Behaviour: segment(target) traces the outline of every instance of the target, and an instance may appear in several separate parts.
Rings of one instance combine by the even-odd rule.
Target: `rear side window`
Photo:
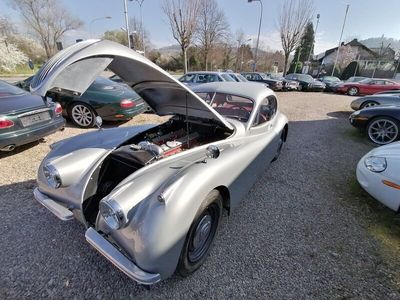
[[[188,83],[189,82],[193,82],[194,78],[195,78],[195,74],[187,74],[185,75],[179,79],[180,82],[184,82]]]
[[[276,113],[277,109],[277,99],[272,95],[269,96],[263,100],[258,110],[255,118],[253,124],[253,126],[258,126],[263,124],[267,122],[273,118]]]

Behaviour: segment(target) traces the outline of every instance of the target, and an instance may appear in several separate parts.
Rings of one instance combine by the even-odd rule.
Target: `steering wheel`
[[[242,110],[246,112],[247,120],[250,116],[250,112],[245,109],[244,107],[236,105],[234,105],[230,108],[234,110],[235,110],[237,109]]]

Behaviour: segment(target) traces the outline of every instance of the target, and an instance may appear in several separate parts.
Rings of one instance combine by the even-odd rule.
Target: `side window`
[[[253,127],[256,126],[260,125],[267,122],[273,118],[277,110],[277,99],[272,95],[269,96],[263,100],[259,108],[253,123]]]
[[[394,82],[389,81],[385,81],[385,85],[394,85]]]
[[[204,83],[208,82],[205,80],[207,80],[206,75],[202,74],[198,74],[195,80],[195,83]]]
[[[259,74],[255,74],[254,77],[255,80],[262,80],[262,78]]]
[[[195,74],[187,74],[185,75],[179,79],[179,81],[184,82],[193,82],[194,78],[195,78]]]

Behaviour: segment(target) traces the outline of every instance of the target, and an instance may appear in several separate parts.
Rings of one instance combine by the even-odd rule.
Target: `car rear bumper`
[[[36,200],[45,207],[57,217],[61,220],[64,221],[68,221],[73,219],[74,215],[72,211],[51,199],[49,198],[44,194],[40,192],[38,188],[35,188],[33,193]]]
[[[140,284],[147,285],[151,285],[159,282],[161,278],[160,274],[149,273],[141,269],[125,256],[115,247],[106,239],[94,229],[90,227],[86,231],[85,235],[86,241],[90,244],[106,258],[119,269],[129,277],[134,280]]]
[[[65,120],[61,117],[57,117],[57,118],[48,123],[32,129],[28,128],[21,129],[13,132],[8,132],[0,135],[0,149],[9,145],[13,145],[18,146],[30,143],[38,140],[44,137],[64,128],[65,124]]]

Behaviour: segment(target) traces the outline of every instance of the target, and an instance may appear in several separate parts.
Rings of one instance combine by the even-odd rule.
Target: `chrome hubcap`
[[[86,106],[82,105],[75,105],[72,109],[72,117],[77,124],[83,127],[87,127],[88,126],[92,123],[93,119],[93,116],[91,112]]]
[[[203,247],[207,240],[211,230],[212,220],[211,216],[209,215],[205,215],[201,220],[197,226],[193,239],[193,251],[195,252]]]
[[[365,108],[375,106],[376,104],[372,102],[371,102],[369,103],[368,103],[364,106]]]
[[[374,143],[379,144],[387,144],[392,142],[397,138],[398,134],[398,127],[393,121],[384,119],[382,120],[377,120],[372,123],[369,127],[368,130],[368,134],[370,138]]]
[[[349,95],[356,95],[357,93],[357,89],[355,88],[350,88],[349,91]]]

